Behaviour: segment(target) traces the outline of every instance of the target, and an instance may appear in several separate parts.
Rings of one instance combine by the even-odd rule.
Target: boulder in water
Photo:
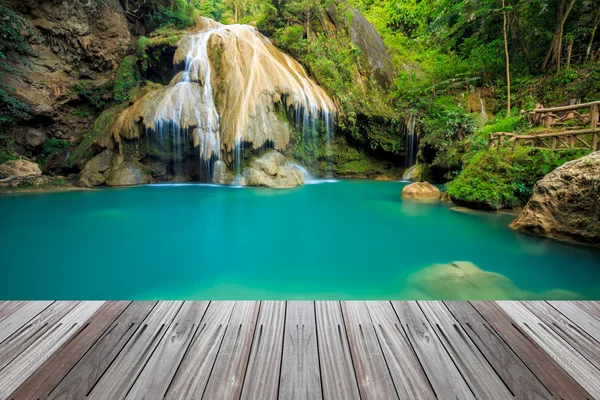
[[[600,247],[600,150],[582,158],[568,162],[557,168],[536,183],[532,197],[518,217],[510,226],[514,229],[531,234],[571,241],[590,246]]]
[[[15,177],[23,177],[35,175],[41,175],[42,173],[39,167],[36,163],[25,160],[20,159],[18,160],[11,160],[7,161],[0,165],[0,179],[10,178]]]
[[[242,184],[246,186],[261,186],[275,188],[288,188],[297,186],[304,183],[304,177],[302,172],[295,165],[290,162],[280,153],[276,151],[272,151],[253,161],[248,169],[244,171]]]
[[[128,186],[142,184],[147,184],[153,181],[150,170],[145,166],[139,162],[133,161],[123,161],[122,156],[114,156],[113,165],[107,178],[105,183],[109,186]]]
[[[82,187],[91,187],[100,185],[104,183],[108,174],[107,171],[111,168],[113,159],[113,152],[109,150],[104,150],[103,152],[97,155],[87,162],[84,168],[80,174],[80,177],[76,185]]]
[[[441,194],[439,189],[427,182],[416,182],[405,186],[402,191],[401,197],[406,198],[422,200],[435,200],[439,199]]]

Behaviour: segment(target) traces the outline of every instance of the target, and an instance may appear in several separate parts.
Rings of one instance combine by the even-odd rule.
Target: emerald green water
[[[3,265],[0,292],[1,299],[397,299],[430,298],[600,298],[600,251],[516,233],[507,227],[513,217],[499,214],[469,214],[455,211],[445,204],[425,204],[400,200],[399,195],[405,182],[340,181],[285,190],[222,187],[207,185],[155,185],[131,188],[1,196],[0,261]],[[449,277],[425,267],[454,261],[470,261],[486,272],[465,278]]]

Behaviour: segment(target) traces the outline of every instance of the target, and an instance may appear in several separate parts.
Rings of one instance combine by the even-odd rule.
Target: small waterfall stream
[[[416,114],[412,113],[407,116],[405,126],[406,146],[405,167],[410,168],[416,164],[418,151],[418,136],[416,128],[417,124],[417,118]]]

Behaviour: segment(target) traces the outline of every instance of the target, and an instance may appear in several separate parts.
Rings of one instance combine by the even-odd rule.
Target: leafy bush
[[[493,210],[523,206],[530,199],[535,183],[547,174],[565,162],[582,157],[590,151],[586,150],[575,150],[555,151],[525,147],[518,147],[514,149],[487,149],[479,151],[470,159],[462,172],[454,180],[447,184],[448,193],[455,203],[475,208]]]
[[[133,56],[127,56],[120,64],[116,72],[114,88],[114,99],[117,104],[125,103],[131,100],[131,96],[130,91],[132,90],[139,80],[139,74],[136,65],[136,58]]]
[[[157,29],[163,27],[171,27],[179,29],[183,29],[194,26],[196,22],[197,11],[192,3],[189,3],[185,0],[176,0],[171,2],[171,6],[158,6],[158,12],[152,13],[149,17],[149,25],[151,29]]]

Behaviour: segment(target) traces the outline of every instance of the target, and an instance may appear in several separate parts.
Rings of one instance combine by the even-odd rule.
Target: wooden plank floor
[[[284,301],[272,302],[122,302],[0,302],[0,400],[176,399],[285,399],[327,400],[332,399],[554,399],[600,399],[600,302],[440,302],[363,302]]]

